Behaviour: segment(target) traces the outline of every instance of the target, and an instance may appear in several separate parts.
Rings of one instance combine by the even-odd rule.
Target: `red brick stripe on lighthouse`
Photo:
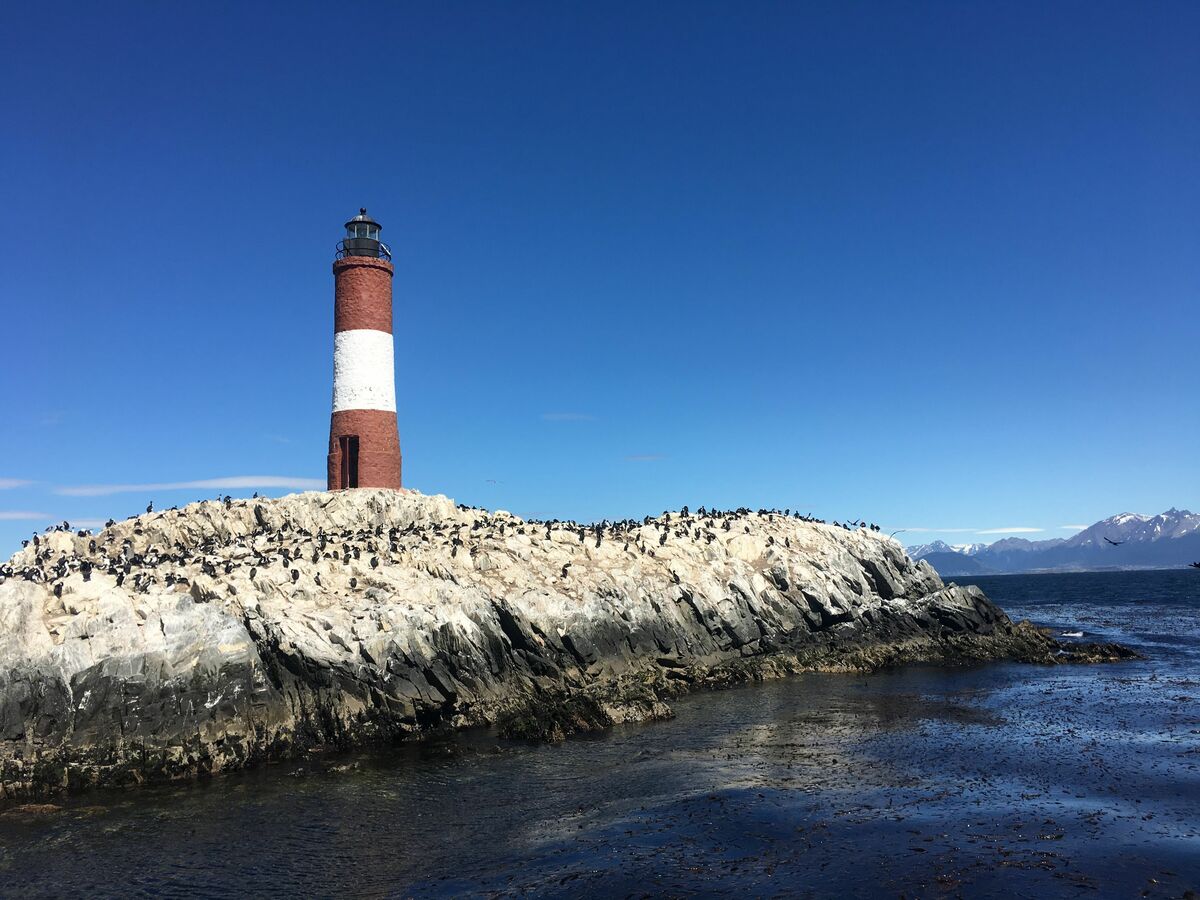
[[[355,435],[359,437],[358,486],[400,489],[402,464],[396,413],[378,410],[344,410],[332,413],[328,468],[328,480],[329,490],[345,489],[341,482],[341,456],[339,438],[344,435]]]
[[[392,310],[392,284],[393,266],[387,261],[370,257],[347,257],[334,261],[333,268],[335,279],[335,332],[364,329],[376,330],[393,334]]]

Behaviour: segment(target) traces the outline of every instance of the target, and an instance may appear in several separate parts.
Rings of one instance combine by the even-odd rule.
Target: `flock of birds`
[[[85,552],[55,551],[43,534],[72,531],[69,521],[53,526],[23,542],[22,547],[34,546],[33,562],[0,565],[0,583],[13,577],[53,585],[54,594],[61,597],[64,579],[77,572],[86,583],[98,572],[113,577],[118,587],[129,580],[136,591],[145,592],[155,583],[188,586],[191,580],[183,569],[198,567],[206,576],[228,575],[247,566],[251,581],[281,565],[293,584],[301,579],[299,564],[329,562],[349,566],[365,557],[371,570],[424,547],[447,547],[452,558],[462,551],[473,557],[485,546],[483,539],[504,538],[508,530],[552,542],[556,533],[572,535],[581,544],[591,543],[599,549],[606,540],[622,544],[622,551],[651,557],[671,539],[713,542],[720,535],[737,529],[750,533],[749,517],[790,519],[851,530],[881,531],[880,526],[861,519],[831,522],[787,509],[721,509],[700,507],[694,513],[686,506],[675,514],[583,524],[568,520],[517,519],[493,516],[485,510],[460,504],[458,510],[476,514],[471,522],[413,524],[403,527],[311,531],[287,522],[270,527],[262,505],[254,504],[256,526],[250,533],[223,541],[211,536],[193,548],[175,540],[174,545],[136,550],[131,535],[118,540],[110,531],[117,522],[111,518],[97,537],[85,529],[74,532],[76,537],[88,539]],[[251,500],[235,501],[230,495],[216,498],[225,508],[258,501],[257,492]],[[568,578],[571,562],[561,567],[561,578]],[[145,534],[139,521],[133,528],[133,536]],[[350,577],[350,588],[357,588],[357,577]],[[154,513],[153,502],[146,507],[147,516]],[[322,588],[319,571],[312,578]],[[1124,542],[1104,539],[1115,546]],[[1189,565],[1200,570],[1200,561]]]
[[[656,547],[664,547],[671,538],[712,543],[720,534],[739,528],[749,534],[751,516],[791,519],[850,530],[882,531],[879,525],[860,519],[833,522],[787,509],[721,509],[700,507],[694,513],[686,506],[677,514],[583,524],[568,520],[513,519],[495,516],[479,508],[458,504],[458,510],[477,514],[471,522],[412,524],[405,527],[310,531],[287,522],[269,527],[263,506],[254,503],[256,527],[248,534],[221,541],[211,536],[194,548],[177,541],[171,547],[148,546],[144,551],[135,550],[132,536],[118,540],[109,532],[117,522],[110,518],[98,536],[85,529],[74,532],[78,538],[89,538],[86,552],[54,551],[44,534],[72,531],[69,521],[54,525],[22,542],[23,549],[31,544],[35,551],[32,563],[0,565],[0,583],[13,577],[51,585],[60,598],[64,580],[77,571],[86,583],[98,572],[112,576],[119,587],[128,579],[136,591],[145,592],[161,580],[167,587],[191,584],[186,572],[176,570],[194,567],[213,578],[248,566],[250,580],[280,565],[294,584],[302,577],[298,563],[340,563],[346,566],[365,557],[371,570],[425,546],[447,547],[452,558],[462,550],[473,557],[484,547],[480,539],[503,538],[508,531],[552,541],[556,532],[574,535],[580,544],[592,542],[599,549],[605,540],[619,542],[625,552],[654,557]],[[259,500],[257,492],[250,500],[235,501],[230,495],[216,498],[226,508]],[[561,578],[569,577],[570,561],[561,567]],[[135,523],[134,536],[144,534],[141,523]],[[357,577],[350,577],[350,588],[357,588]],[[146,508],[147,516],[155,513],[152,502]],[[1103,538],[1114,547],[1124,542]],[[319,571],[312,578],[322,588]],[[1189,565],[1200,570],[1200,561]]]
[[[118,587],[128,581],[137,592],[146,593],[154,584],[189,586],[188,569],[214,578],[246,569],[252,581],[280,566],[293,583],[300,581],[302,563],[350,566],[362,560],[373,570],[429,546],[448,550],[452,558],[463,552],[473,557],[487,546],[486,539],[503,539],[509,531],[547,541],[565,538],[600,548],[605,541],[621,543],[624,552],[651,557],[671,539],[713,542],[720,534],[739,530],[750,534],[751,517],[791,519],[850,530],[881,531],[880,526],[861,520],[831,522],[787,509],[683,509],[677,513],[664,512],[661,516],[582,524],[567,520],[516,519],[459,503],[458,510],[474,515],[470,521],[415,523],[404,526],[312,531],[290,522],[270,524],[256,493],[253,499],[236,501],[230,496],[216,498],[225,508],[253,503],[255,526],[249,533],[222,540],[212,535],[191,548],[177,540],[170,546],[135,548],[134,536],[145,535],[145,521],[135,521],[132,533],[122,538],[110,529],[117,523],[110,518],[97,536],[86,530],[75,531],[75,537],[89,539],[83,552],[56,551],[49,540],[37,533],[21,544],[34,550],[32,562],[0,565],[0,583],[13,577],[52,585],[56,596],[61,597],[65,579],[77,572],[86,583],[98,572],[114,578]],[[46,533],[71,532],[69,521],[46,529]],[[316,587],[323,587],[319,570],[311,575]],[[561,567],[561,578],[569,577],[570,561]],[[349,578],[350,588],[358,588],[358,577]],[[785,536],[782,542],[790,548],[790,538]],[[151,502],[146,514],[154,514]]]

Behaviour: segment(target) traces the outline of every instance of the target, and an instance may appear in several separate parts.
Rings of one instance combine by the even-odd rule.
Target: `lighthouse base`
[[[380,410],[343,410],[332,413],[328,461],[328,489],[332,491],[360,487],[401,489],[401,459],[396,412]]]

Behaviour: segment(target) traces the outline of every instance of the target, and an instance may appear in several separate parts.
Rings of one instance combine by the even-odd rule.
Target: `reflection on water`
[[[12,810],[0,816],[0,889],[7,897],[69,893],[451,895],[528,891],[555,895],[733,893],[829,896],[873,892],[927,896],[1075,896],[1086,887],[1117,895],[1177,896],[1200,884],[1200,579],[1160,584],[1164,572],[1129,575],[989,579],[984,590],[1036,620],[1140,645],[1151,660],[1114,666],[1053,669],[1006,665],[954,670],[912,669],[871,676],[812,676],[679,700],[676,720],[545,746],[503,743],[485,734],[378,755],[319,760],[309,767],[283,766],[180,788],[93,795],[47,810]]]

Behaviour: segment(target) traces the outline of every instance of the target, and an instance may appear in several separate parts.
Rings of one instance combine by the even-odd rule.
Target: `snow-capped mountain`
[[[1179,538],[1200,532],[1200,516],[1189,511],[1172,508],[1153,517],[1131,513],[1122,513],[1099,522],[1068,539],[1068,543],[1078,546],[1106,544],[1105,538],[1114,541],[1124,541],[1137,543]]]
[[[970,556],[981,550],[986,549],[989,545],[985,543],[949,544],[940,540],[936,540],[930,543],[907,548],[908,555],[914,559],[924,558],[933,553],[957,553]]]
[[[1200,514],[1173,508],[1155,516],[1122,513],[1100,521],[1068,538],[1034,541],[1018,538],[1007,538],[988,545],[950,545],[940,540],[907,549],[913,559],[926,559],[943,575],[956,575],[1047,571],[1070,571],[1181,567],[1200,560]]]

